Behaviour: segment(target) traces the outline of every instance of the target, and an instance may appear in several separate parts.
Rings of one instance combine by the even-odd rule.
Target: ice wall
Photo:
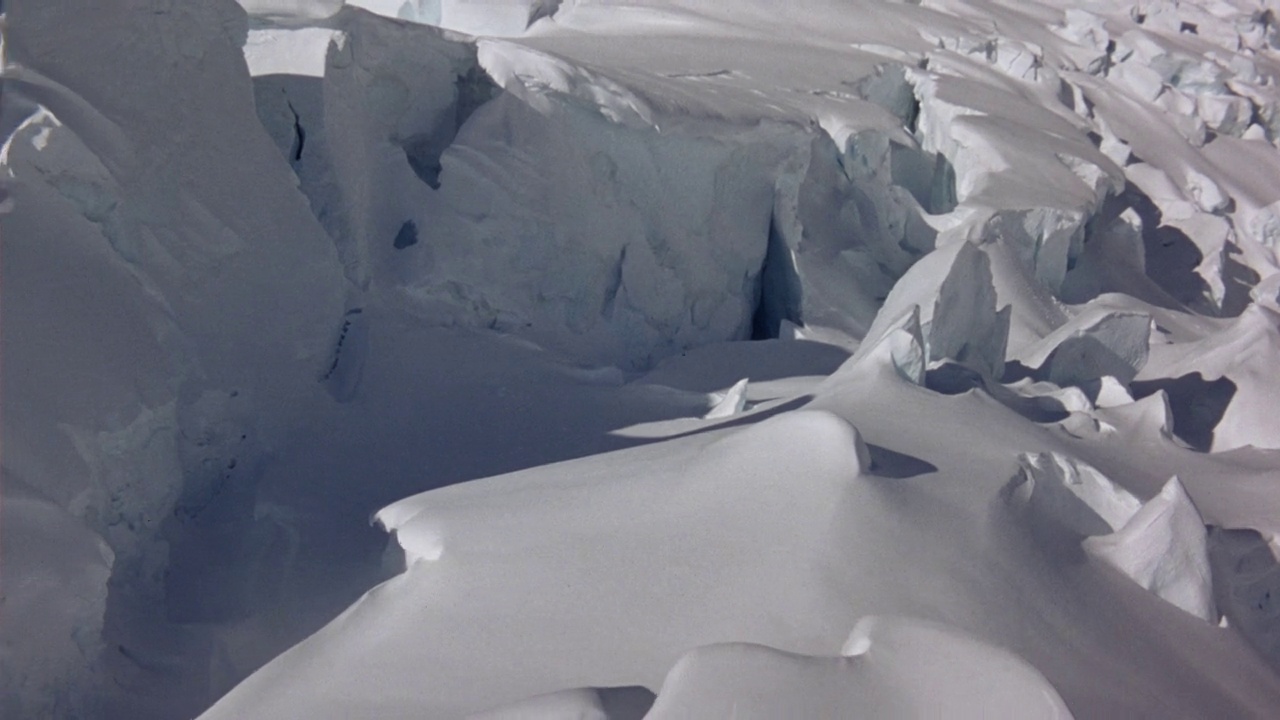
[[[755,117],[681,118],[590,66],[514,43],[487,39],[471,46],[438,31],[346,9],[310,35],[286,29],[254,31],[249,46],[260,115],[338,247],[352,283],[430,323],[487,327],[524,336],[584,361],[641,368],[692,345],[776,334],[782,320],[826,323],[860,336],[876,314],[876,299],[931,243],[933,231],[919,219],[924,210],[892,177],[886,136],[865,135],[842,154],[827,135],[791,121]],[[322,68],[309,60],[281,65],[268,50],[290,48],[314,57],[327,45]]]
[[[28,662],[28,656],[4,656],[4,695],[18,716],[39,716],[48,698],[83,698],[91,682],[106,690],[86,693],[98,707],[111,705],[120,679],[158,661],[131,617],[164,618],[174,554],[193,532],[190,521],[212,505],[253,491],[255,460],[294,422],[299,404],[318,390],[316,379],[341,319],[344,288],[335,251],[261,129],[241,48],[247,30],[244,13],[232,2],[163,3],[114,0],[85,7],[63,2],[26,3],[5,8],[5,105],[31,109],[0,150],[0,171],[9,201],[0,221],[4,238],[4,469],[40,497],[39,503],[18,500],[18,483],[4,485],[5,525],[29,533],[103,538],[115,562],[51,565],[80,596],[95,619],[49,628],[48,649],[61,648],[70,630],[87,660],[75,669]],[[42,627],[46,608],[32,602],[7,609],[5,625]],[[93,653],[106,636],[110,645],[102,675],[89,673]],[[51,696],[39,691],[50,682],[60,689]],[[57,712],[88,712],[68,703]]]

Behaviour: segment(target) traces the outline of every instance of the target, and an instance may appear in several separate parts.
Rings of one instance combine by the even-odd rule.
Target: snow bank
[[[679,439],[428,492],[391,505],[376,516],[414,560],[403,574],[374,589],[326,629],[281,656],[224,698],[206,717],[338,717],[353,713],[461,715],[568,688],[636,685],[656,688],[682,655],[704,644],[749,643],[801,655],[833,657],[858,619],[881,607],[945,622],[1028,659],[1079,715],[1127,714],[1156,703],[1171,715],[1260,708],[1277,683],[1238,639],[1089,564],[1062,561],[1031,542],[996,501],[1011,459],[1007,447],[1063,444],[1059,437],[977,392],[945,397],[896,377],[892,368],[848,363],[811,392],[817,412],[783,412],[753,425],[691,432],[682,422]],[[1214,677],[1218,693],[1168,682],[1186,671]],[[859,470],[856,436],[843,418],[855,419],[871,459],[870,472]],[[923,416],[952,430],[942,436],[920,430]],[[1168,452],[1160,448],[1141,459],[1148,463]],[[982,438],[1002,437],[999,448]]]
[[[583,678],[589,686],[656,684],[691,641],[712,644],[744,635],[775,644],[792,635],[795,619],[811,618],[813,633],[823,621],[811,612],[823,604],[808,593],[816,584],[824,535],[862,491],[855,431],[844,420],[825,412],[791,413],[725,436],[687,440],[672,447],[645,448],[476,483],[455,486],[397,502],[376,515],[410,557],[409,570],[347,613],[336,636],[330,629],[281,658],[215,705],[207,717],[343,717],[354,711],[394,713],[409,705],[429,714],[455,716],[563,688],[566,671]],[[550,660],[534,675],[509,676],[470,635],[484,625],[516,657]],[[466,621],[454,613],[488,617],[514,593],[535,603],[540,622],[527,624],[522,613],[507,615],[507,625]],[[397,646],[357,652],[346,640],[369,631]],[[510,542],[525,547],[534,538],[551,567],[525,564]],[[424,679],[414,668],[451,656],[446,670]],[[337,655],[355,663],[345,681],[329,674]],[[375,629],[405,622],[418,629],[387,634]],[[688,517],[717,517],[689,534]],[[273,699],[265,706],[257,688],[270,686]],[[500,498],[506,509],[493,516],[490,501]],[[470,597],[468,587],[488,586],[481,597]],[[318,686],[308,679],[317,671],[329,678]],[[622,655],[613,651],[621,642],[634,649]],[[597,493],[602,480],[612,489],[605,496]],[[420,632],[438,638],[423,644]],[[535,497],[538,513],[526,512]],[[619,612],[631,619],[615,624]]]
[[[653,692],[641,687],[622,687],[618,688],[586,688],[561,691],[538,696],[490,710],[468,715],[468,720],[520,720],[542,718],[553,720],[572,718],[579,720],[640,720],[646,716],[653,703],[654,697]]]
[[[466,717],[470,720],[513,720],[525,718],[532,720],[544,718],[550,720],[574,718],[576,720],[610,720],[604,709],[599,696],[593,689],[582,689],[562,691],[540,696],[508,705],[494,710],[470,714]]]

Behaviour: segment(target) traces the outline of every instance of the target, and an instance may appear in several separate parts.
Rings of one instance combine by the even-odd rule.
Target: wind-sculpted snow
[[[790,654],[757,645],[727,644],[697,648],[681,657],[665,680],[649,718],[662,719],[724,717],[767,719],[790,715],[895,718],[953,717],[960,718],[1018,717],[1067,719],[1072,716],[1051,686],[1023,660],[944,626],[894,617],[869,616],[860,620],[842,650],[842,657],[815,657]]]
[[[3,5],[0,202],[3,243],[3,531],[0,715],[107,718],[618,717],[818,716],[1265,717],[1280,705],[1280,626],[1276,611],[1280,517],[1280,9],[1270,0],[921,0],[270,0],[30,0]]]
[[[1168,716],[1261,712],[1280,682],[1227,632],[1183,612],[1100,564],[1083,566],[1060,546],[1036,540],[1037,520],[997,511],[1009,457],[979,442],[998,432],[1010,446],[1076,447],[1068,435],[1035,425],[976,393],[947,398],[901,380],[892,368],[867,361],[846,365],[813,391],[818,412],[792,412],[743,428],[724,426],[616,454],[588,458],[430,492],[395,503],[377,514],[410,559],[405,573],[374,590],[323,631],[280,657],[217,704],[206,717],[343,717],[358,712],[387,716],[460,715],[570,688],[658,684],[681,655],[696,646],[728,642],[760,644],[801,655],[835,656],[859,619],[890,602],[897,613],[955,624],[1023,657],[1045,676],[1076,715],[1119,716],[1154,707]],[[1167,678],[1190,671],[1213,679],[1214,692],[1168,683]],[[944,437],[909,432],[924,413],[952,430]],[[859,472],[858,434],[866,438],[870,471]],[[1008,692],[1036,694],[1037,683],[1011,679]],[[707,690],[687,702],[719,702],[725,695]],[[1224,480],[1207,476],[1198,493]],[[1098,672],[1099,662],[1126,672]],[[856,419],[857,436],[842,417]]]

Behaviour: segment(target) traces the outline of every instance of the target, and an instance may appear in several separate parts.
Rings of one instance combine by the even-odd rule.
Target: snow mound
[[[658,681],[692,639],[706,645],[744,636],[777,643],[792,632],[775,618],[786,607],[802,618],[814,601],[810,595],[824,534],[860,492],[858,437],[851,425],[833,414],[818,411],[789,413],[719,437],[688,439],[672,447],[645,448],[442,489],[399,501],[377,513],[376,521],[393,534],[410,560],[407,572],[374,591],[325,631],[286,653],[216,704],[205,717],[348,717],[354,707],[366,714],[412,706],[429,715],[456,716],[564,688],[565,662],[591,678],[585,685],[601,687]],[[558,659],[541,673],[508,676],[471,634],[488,626],[512,653]],[[538,620],[531,625],[518,613],[497,624],[462,619],[458,614],[490,617],[512,592],[531,600]],[[546,564],[528,565],[515,550],[534,539]],[[449,670],[424,679],[416,669],[445,656]],[[700,515],[719,519],[690,534],[684,522]],[[612,650],[624,637],[635,650],[622,657]],[[329,673],[352,662],[345,681]],[[594,628],[590,633],[564,632],[569,628]],[[473,597],[468,588],[492,587]],[[625,605],[626,623],[614,622]],[[536,496],[537,513],[525,512]],[[638,659],[645,677],[634,676]],[[421,632],[438,640],[423,644]],[[312,685],[316,672],[327,680]],[[598,494],[602,480],[611,490]]]
[[[1071,718],[1070,712],[1043,676],[1019,657],[939,624],[901,618],[873,616],[861,619],[845,647],[845,657],[832,658],[797,655],[758,645],[728,644],[697,648],[681,657],[666,678],[649,717],[658,720],[724,717],[767,719],[790,715],[893,718],[982,717]]]

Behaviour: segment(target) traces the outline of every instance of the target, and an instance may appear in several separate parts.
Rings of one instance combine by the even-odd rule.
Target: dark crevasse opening
[[[403,141],[402,145],[407,159],[415,174],[432,189],[440,188],[441,156],[454,141],[459,130],[477,109],[497,96],[502,91],[480,67],[474,66],[464,74],[459,76],[455,82],[456,98],[454,123],[443,122],[431,132],[412,136]]]
[[[407,220],[402,224],[393,241],[393,247],[398,250],[407,248],[417,244],[418,240],[417,225],[411,220]]]
[[[290,161],[295,163],[301,161],[306,141],[306,132],[301,123],[301,118],[292,103],[286,101],[293,118],[294,139],[289,154]]]
[[[783,319],[800,325],[800,282],[790,249],[776,227],[776,219],[771,217],[766,253],[757,284],[758,290],[752,322],[751,340],[773,339],[778,337]]]
[[[929,153],[917,148],[906,147],[897,143],[890,143],[890,160],[893,183],[904,188],[912,195],[925,211],[931,214],[944,214],[953,211],[958,203],[956,192],[956,175],[952,163],[941,153]]]

